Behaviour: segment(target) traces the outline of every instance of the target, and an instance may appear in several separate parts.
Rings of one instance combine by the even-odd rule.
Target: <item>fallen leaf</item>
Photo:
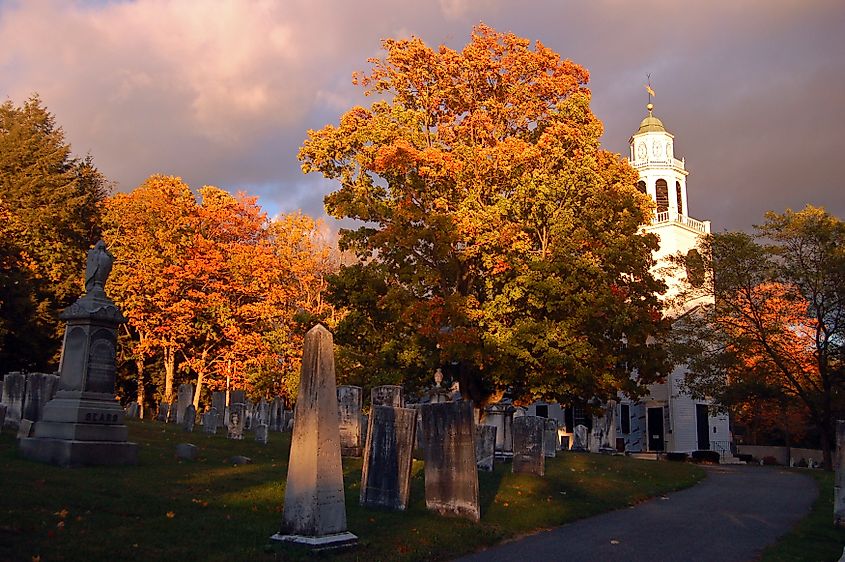
[[[171,519],[175,517],[175,513],[172,511],[170,511],[166,513],[167,518]]]
[[[63,529],[65,525],[64,521],[59,521],[57,524],[57,528],[59,529]]]
[[[39,562],[41,561],[41,557],[37,555],[31,557],[31,562]]]
[[[621,544],[620,543],[620,541],[614,539],[610,541],[610,544],[615,545]]]
[[[66,518],[69,513],[70,512],[66,509],[63,509],[60,511],[53,514],[56,515],[62,519]]]

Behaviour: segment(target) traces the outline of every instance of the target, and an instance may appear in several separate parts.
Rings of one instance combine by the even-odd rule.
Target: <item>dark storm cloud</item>
[[[651,72],[657,93],[655,112],[676,137],[676,152],[687,160],[691,215],[713,221],[714,230],[744,228],[761,220],[764,211],[815,203],[845,217],[845,199],[840,194],[837,141],[845,125],[845,8],[840,1],[791,2],[765,1],[691,3],[671,1],[482,1],[398,2],[373,0],[357,2],[324,1],[252,2],[192,0],[148,0],[96,3],[40,0],[0,4],[0,95],[19,103],[36,90],[55,114],[78,153],[91,152],[98,166],[125,191],[155,172],[180,175],[194,187],[211,184],[254,192],[271,212],[302,209],[311,214],[322,213],[322,198],[332,185],[318,177],[303,177],[295,156],[308,128],[320,128],[362,99],[349,82],[353,71],[366,69],[366,58],[379,55],[380,38],[417,35],[429,43],[461,48],[479,21],[541,42],[591,70],[594,112],[605,122],[604,144],[610,149],[627,155],[627,140],[645,114],[645,75]]]

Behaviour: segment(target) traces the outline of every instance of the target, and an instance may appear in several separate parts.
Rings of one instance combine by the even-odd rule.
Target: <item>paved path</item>
[[[708,476],[697,486],[632,507],[581,520],[567,525],[495,547],[461,559],[461,561],[483,561],[562,560],[567,561],[747,561],[756,559],[764,547],[772,543],[808,513],[819,492],[811,476],[775,468],[739,465],[707,467]]]

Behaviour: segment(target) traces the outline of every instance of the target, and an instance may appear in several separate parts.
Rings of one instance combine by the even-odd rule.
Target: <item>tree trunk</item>
[[[193,399],[193,403],[196,412],[199,412],[199,403],[202,386],[204,378],[203,370],[197,372],[197,381]]]
[[[174,379],[176,354],[174,349],[166,346],[163,351],[165,371],[165,384],[164,401],[168,404],[172,402],[173,392],[173,385]]]
[[[144,370],[144,358],[135,358],[135,362],[137,373],[137,392],[138,414],[140,419],[144,418],[145,391]]]

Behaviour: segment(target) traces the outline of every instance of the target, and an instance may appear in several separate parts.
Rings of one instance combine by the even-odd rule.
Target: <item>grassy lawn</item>
[[[845,529],[838,529],[833,526],[833,498],[834,476],[833,472],[813,470],[806,472],[816,479],[820,494],[808,516],[804,519],[788,534],[764,551],[762,558],[763,562],[807,561],[822,562],[839,560],[845,547]]]
[[[0,560],[123,560],[194,560],[209,561],[307,559],[311,557],[292,547],[268,550],[268,538],[280,527],[290,434],[272,433],[268,446],[199,433],[187,434],[172,425],[150,422],[130,422],[130,438],[141,446],[139,466],[65,469],[30,462],[18,458],[14,438],[8,430],[0,436]],[[447,559],[505,539],[643,501],[649,497],[694,484],[705,475],[702,469],[689,464],[646,461],[600,455],[562,453],[557,459],[548,459],[546,478],[510,474],[510,464],[498,464],[494,473],[479,473],[482,516],[481,523],[439,517],[425,510],[422,461],[414,462],[410,507],[405,513],[361,509],[358,503],[361,460],[344,459],[348,529],[360,537],[359,547],[335,556],[344,560],[428,560]],[[200,447],[200,458],[194,462],[179,462],[174,457],[175,444],[190,441]],[[234,466],[223,461],[234,454],[252,457],[254,464]]]

